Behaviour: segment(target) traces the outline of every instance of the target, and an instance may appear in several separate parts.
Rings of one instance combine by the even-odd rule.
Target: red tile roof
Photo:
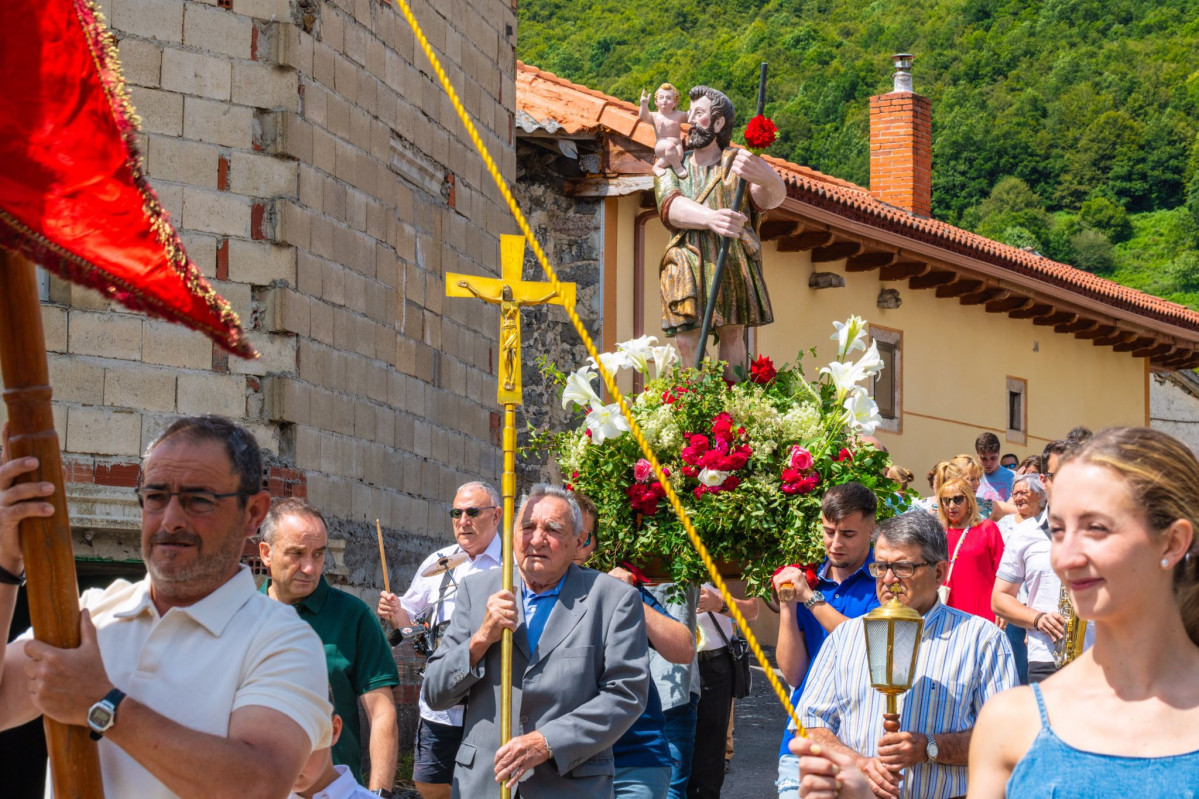
[[[866,188],[769,155],[767,159],[787,183],[789,198],[832,212],[842,217],[994,265],[1008,271],[1139,316],[1151,327],[1157,322],[1197,334],[1188,343],[1199,342],[1199,314],[1183,306],[1125,286],[1059,262],[978,235],[933,219],[919,217],[875,199]],[[638,107],[518,61],[517,81],[517,109],[543,126],[548,123],[569,135],[614,131],[650,148],[656,140],[652,128],[638,119]]]

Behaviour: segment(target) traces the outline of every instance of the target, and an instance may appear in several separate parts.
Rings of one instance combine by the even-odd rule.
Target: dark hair
[[[1049,442],[1043,450],[1040,460],[1040,470],[1041,474],[1048,474],[1050,471],[1048,466],[1050,456],[1055,455],[1064,456],[1077,450],[1078,446],[1076,443],[1063,439]]]
[[[1080,445],[1090,440],[1094,434],[1091,429],[1085,426],[1080,425],[1071,429],[1066,436],[1066,440],[1072,443]]]
[[[293,497],[280,500],[274,503],[259,528],[259,538],[269,545],[273,545],[278,525],[282,518],[289,515],[306,516],[320,521],[327,531],[328,525],[323,515],[319,510],[304,499]]]
[[[1039,475],[1041,468],[1041,456],[1037,455],[1030,455],[1020,462],[1017,468],[1017,472],[1025,472],[1030,467],[1034,468]]]
[[[1001,461],[1007,458],[1012,458],[1016,460],[1017,464],[1019,464],[1020,460],[1019,456],[1014,453],[1004,453],[1001,457]]]
[[[711,102],[711,109],[713,116],[723,118],[725,124],[716,134],[716,142],[721,151],[730,145],[735,123],[735,110],[731,101],[724,93],[706,86],[694,86],[688,94],[692,104],[702,97],[707,97]],[[715,118],[711,123],[715,128]]]
[[[996,434],[989,432],[983,432],[976,438],[975,445],[975,452],[980,454],[983,453],[998,453],[1000,449],[1000,442]]]
[[[931,563],[936,563],[948,560],[948,547],[946,533],[940,522],[927,511],[918,509],[906,512],[885,520],[878,525],[874,538],[875,542],[882,538],[895,545],[917,544],[920,548],[922,557]]]
[[[1129,489],[1136,507],[1140,508],[1149,527],[1156,532],[1164,531],[1178,520],[1186,520],[1199,532],[1199,462],[1187,446],[1167,434],[1147,428],[1110,428],[1099,433],[1081,447],[1064,455],[1062,465],[1075,461],[1105,467],[1116,473]],[[1173,581],[1175,596],[1189,637],[1199,647],[1199,539],[1193,538],[1188,553],[1174,566]]]
[[[573,492],[575,500],[582,515],[590,515],[595,521],[595,529],[592,534],[598,534],[599,520],[599,514],[598,509],[594,501],[586,495],[578,492]]]
[[[223,445],[235,472],[239,477],[238,490],[247,495],[263,490],[263,465],[261,451],[255,437],[244,427],[225,417],[214,415],[180,417],[173,422],[148,445],[144,458],[148,458],[162,443],[173,436],[180,435],[193,442],[216,441]],[[246,505],[247,497],[243,495],[237,499],[242,507]],[[142,477],[139,473],[139,486]]]
[[[875,494],[860,482],[850,482],[829,488],[822,499],[821,508],[822,515],[830,521],[837,522],[854,513],[861,512],[871,518],[875,516],[878,502]]]

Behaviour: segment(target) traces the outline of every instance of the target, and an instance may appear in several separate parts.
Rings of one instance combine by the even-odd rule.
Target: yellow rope
[[[745,637],[750,649],[761,666],[777,697],[801,735],[807,736],[783,684],[774,671],[717,569],[713,560],[699,536],[628,406],[613,377],[603,365],[596,347],[577,314],[573,303],[564,305],[567,314],[593,360],[608,391],[615,399],[625,419],[629,422],[631,434],[652,466],[655,476],[662,486],[670,503],[728,607],[728,611]],[[478,133],[406,0],[396,0],[470,138],[502,195],[517,224],[555,291],[560,291],[560,282],[504,179]]]

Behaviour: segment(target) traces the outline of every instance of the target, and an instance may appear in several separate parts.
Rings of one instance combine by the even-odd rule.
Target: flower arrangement
[[[744,135],[747,148],[756,155],[760,155],[777,140],[777,128],[771,119],[763,115],[757,115],[749,120]]]
[[[866,343],[866,323],[855,316],[836,325],[837,359],[822,368],[813,383],[804,376],[801,357],[794,366],[777,367],[764,355],[753,362],[743,383],[726,383],[723,363],[708,361],[699,369],[683,368],[673,347],[656,345],[656,338],[647,336],[618,345],[617,351],[599,356],[613,372],[630,368],[645,376],[645,389],[630,399],[631,411],[712,557],[733,563],[754,595],[768,596],[772,572],[782,564],[819,562],[823,557],[819,506],[825,487],[858,480],[879,494],[879,516],[887,515],[899,486],[884,475],[890,458],[861,438],[872,434],[881,417],[862,383],[884,367],[875,345]],[[605,404],[596,392],[594,362],[568,375],[543,362],[542,371],[563,386],[562,407],[576,410],[582,423],[572,430],[534,434],[532,446],[549,450],[560,465],[568,486],[591,497],[599,509],[600,544],[592,564],[606,570],[625,561],[665,573],[663,577],[684,586],[706,582],[707,573],[646,460],[615,404]],[[848,359],[856,350],[863,353],[855,362]]]

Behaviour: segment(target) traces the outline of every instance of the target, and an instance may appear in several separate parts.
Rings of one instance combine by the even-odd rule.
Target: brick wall
[[[870,98],[870,191],[877,199],[926,218],[931,215],[931,107],[929,98],[909,92],[893,92]]]
[[[499,312],[474,301],[443,302],[445,271],[498,275],[498,235],[514,231],[504,206],[394,3],[367,0],[105,0],[101,6],[116,35],[130,92],[144,124],[141,142],[151,180],[195,261],[241,316],[263,357],[253,362],[227,357],[197,333],[127,312],[88,291],[52,279],[44,309],[58,429],[76,484],[127,485],[127,469],[174,414],[216,412],[244,420],[270,454],[272,484],[279,494],[303,492],[330,517],[333,536],[345,538],[349,583],[381,586],[373,520],[381,519],[392,554],[391,582],[404,585],[421,557],[450,534],[445,512],[457,484],[474,478],[497,480],[502,464],[490,427],[494,402],[493,347]],[[506,177],[514,177],[515,0],[414,0],[413,9]]]

